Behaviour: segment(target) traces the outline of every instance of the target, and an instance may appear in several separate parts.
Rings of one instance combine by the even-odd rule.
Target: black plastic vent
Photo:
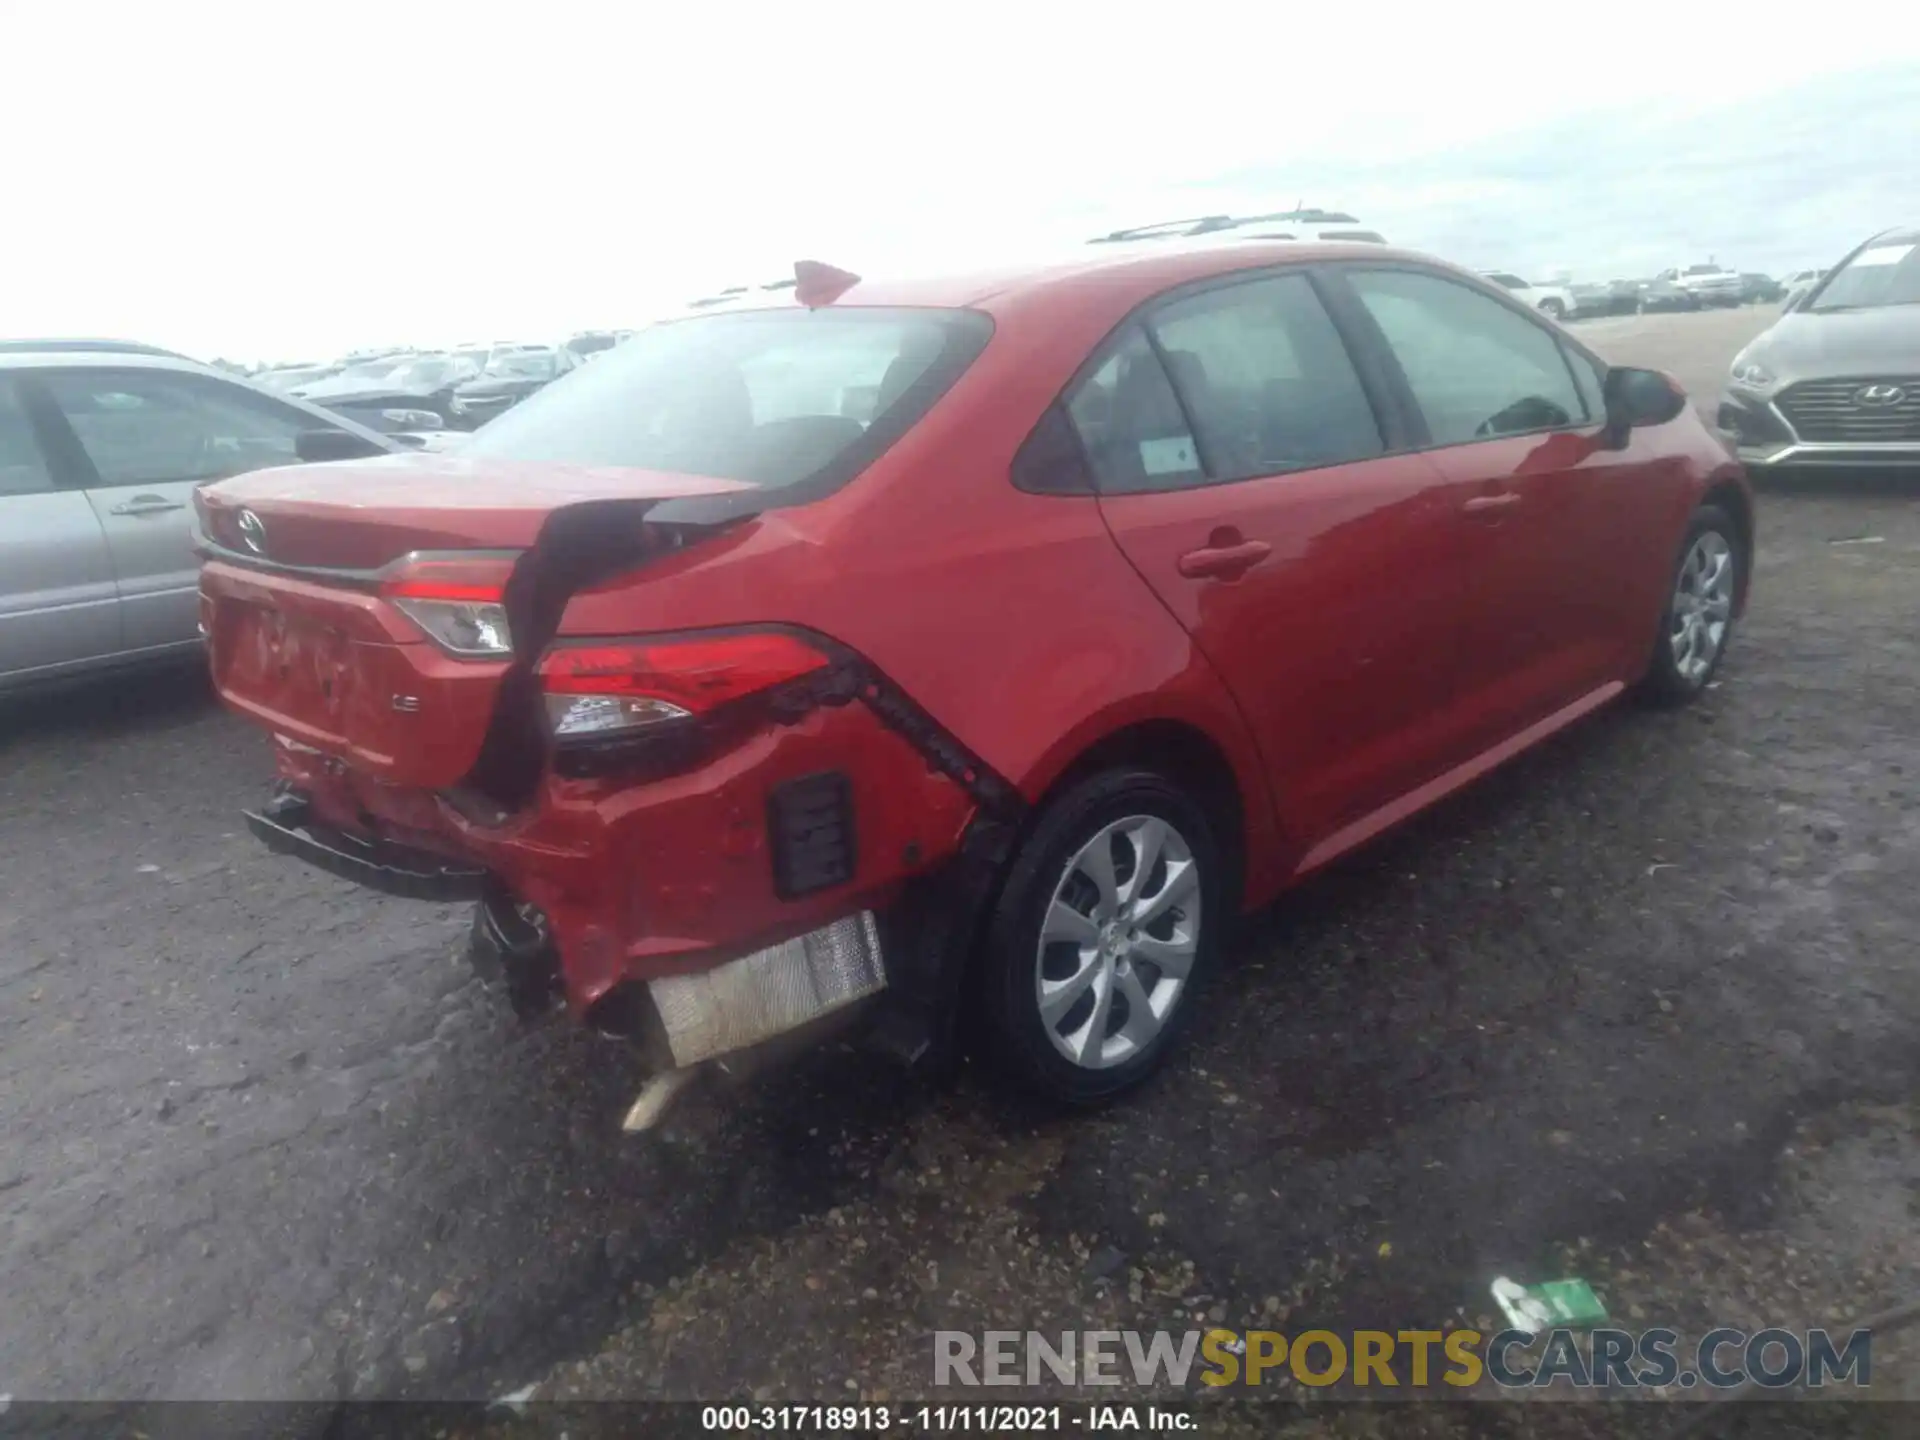
[[[776,787],[769,796],[768,823],[776,895],[786,901],[851,880],[856,865],[851,785],[845,773],[835,771],[798,778]]]

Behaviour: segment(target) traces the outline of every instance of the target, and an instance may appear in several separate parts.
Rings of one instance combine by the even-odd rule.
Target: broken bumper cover
[[[249,829],[272,852],[294,856],[334,875],[385,893],[406,898],[447,901],[474,899],[481,895],[486,877],[484,870],[459,866],[425,850],[374,840],[365,840],[312,823],[309,802],[297,795],[282,795],[258,811],[246,811],[243,816]]]

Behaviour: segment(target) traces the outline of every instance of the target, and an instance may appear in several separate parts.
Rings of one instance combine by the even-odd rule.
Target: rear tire
[[[1743,549],[1740,532],[1726,511],[1716,505],[1703,505],[1695,512],[1681,546],[1649,665],[1639,689],[1643,699],[1656,706],[1673,707],[1689,703],[1705,690],[1719,668],[1732,637],[1734,604],[1742,588],[1749,558]]]
[[[1015,856],[988,924],[981,974],[985,1048],[1004,1078],[1053,1102],[1082,1106],[1100,1103],[1142,1082],[1162,1063],[1190,1019],[1231,919],[1223,853],[1211,817],[1186,791],[1158,773],[1130,767],[1090,774],[1049,802]]]

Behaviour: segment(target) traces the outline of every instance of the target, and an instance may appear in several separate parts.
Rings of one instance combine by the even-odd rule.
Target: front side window
[[[1296,273],[1208,290],[1160,308],[1148,322],[1197,433],[1201,453],[1213,480],[1235,480],[1345,463],[1381,454],[1385,446],[1375,416],[1343,342],[1307,277]]]
[[[1920,231],[1907,231],[1881,237],[1860,251],[1820,289],[1807,309],[1818,312],[1873,308],[1920,303]]]
[[[1503,272],[1490,274],[1488,278],[1508,289],[1517,290],[1529,288],[1528,282],[1517,276]]]
[[[297,464],[296,439],[303,430],[321,428],[323,423],[251,393],[196,376],[140,371],[51,371],[38,377],[77,435],[102,484],[111,486],[213,480],[268,466]]]
[[[1398,270],[1356,270],[1347,273],[1349,281],[1397,359],[1427,423],[1433,444],[1450,445],[1582,424],[1588,415],[1556,337],[1541,325],[1468,286],[1434,275]]]
[[[52,489],[52,480],[28,415],[11,380],[0,376],[0,497],[35,493]]]
[[[740,312],[697,316],[652,326],[476,431],[464,454],[505,459],[651,469],[737,480],[765,488],[837,482],[857,473],[933,404],[980,352],[991,334],[991,321],[974,311],[846,307]]]

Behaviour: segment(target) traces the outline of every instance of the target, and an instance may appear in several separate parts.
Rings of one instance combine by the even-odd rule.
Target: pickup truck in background
[[[1713,306],[1736,307],[1744,303],[1745,283],[1739,273],[1721,267],[1713,262],[1671,269],[1662,272],[1655,278],[1670,284],[1694,297],[1702,307]]]

